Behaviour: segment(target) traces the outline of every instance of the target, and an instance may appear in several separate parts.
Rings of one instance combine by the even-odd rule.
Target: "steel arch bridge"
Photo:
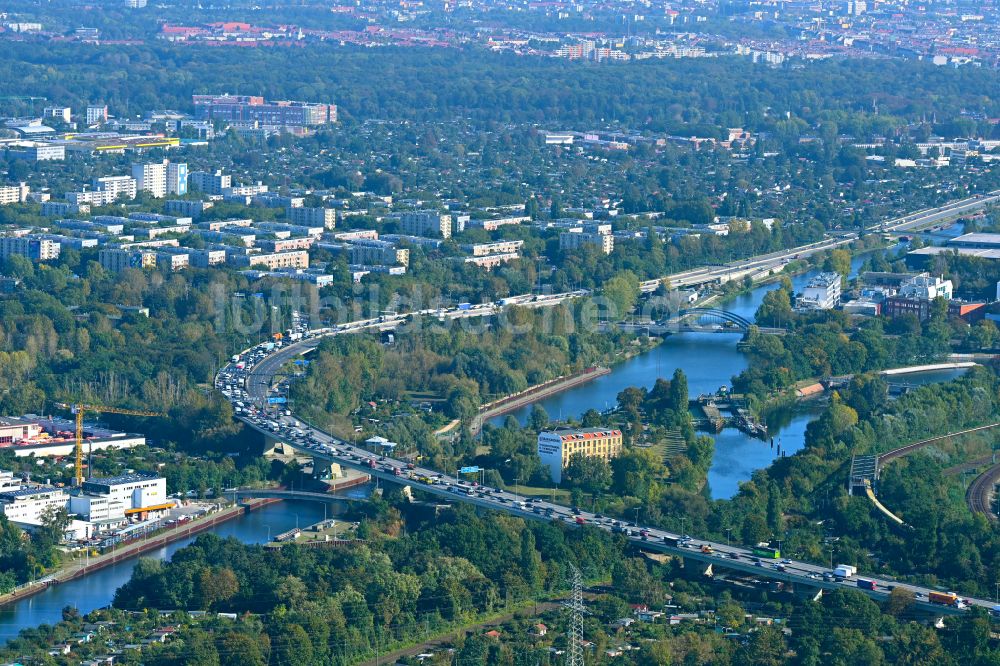
[[[680,310],[677,317],[678,320],[685,319],[691,317],[699,320],[704,318],[720,322],[726,322],[732,324],[738,328],[745,331],[755,324],[748,319],[740,315],[727,311],[715,308],[690,308]]]

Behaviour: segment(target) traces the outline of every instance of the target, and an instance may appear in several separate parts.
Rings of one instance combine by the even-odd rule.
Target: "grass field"
[[[527,485],[518,484],[516,485],[507,485],[505,489],[520,495],[531,497],[537,497],[549,499],[559,503],[566,504],[570,504],[571,495],[570,491],[564,489],[527,486]]]

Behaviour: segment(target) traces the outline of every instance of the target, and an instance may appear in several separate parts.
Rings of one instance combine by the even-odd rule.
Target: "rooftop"
[[[1000,233],[988,233],[978,232],[976,233],[968,233],[954,238],[947,242],[950,245],[994,245],[1000,248]]]
[[[954,253],[963,256],[984,258],[985,259],[1000,259],[1000,244],[995,248],[959,247],[953,247],[931,246],[917,249],[909,252],[907,256],[935,256],[941,254],[945,254]]]
[[[35,487],[33,488],[26,488],[18,490],[7,491],[0,494],[0,499],[12,499],[56,492],[63,492],[64,489],[52,487]]]
[[[156,473],[140,472],[131,473],[117,476],[87,479],[86,483],[106,485],[119,485],[161,478]]]
[[[597,428],[583,429],[560,428],[543,434],[551,434],[558,435],[562,440],[583,439],[587,439],[599,437],[617,436],[621,436],[621,431],[614,429]]]

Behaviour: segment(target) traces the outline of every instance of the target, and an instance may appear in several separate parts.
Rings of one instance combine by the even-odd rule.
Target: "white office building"
[[[901,284],[898,294],[899,297],[923,300],[932,300],[938,297],[951,300],[953,296],[953,283],[949,280],[945,280],[940,277],[925,275],[918,275]]]
[[[552,480],[560,484],[562,472],[570,462],[573,456],[596,457],[609,461],[621,454],[623,443],[623,436],[620,430],[597,428],[587,429],[566,429],[540,432],[537,439],[537,451],[543,466],[548,467]]]
[[[38,526],[43,524],[43,519],[48,511],[55,510],[66,507],[68,502],[68,495],[63,489],[50,487],[38,487],[34,488],[21,488],[0,493],[0,507],[8,520],[21,524]]]
[[[819,274],[810,280],[796,300],[796,309],[805,311],[810,310],[826,310],[834,308],[839,304],[841,295],[841,277],[838,273],[828,272]]]
[[[174,502],[167,497],[165,478],[150,473],[133,473],[114,477],[88,479],[82,483],[80,497],[88,497],[97,499],[77,500],[76,507],[115,516],[120,512],[127,517],[135,516],[143,519],[147,513],[166,510],[174,506]],[[83,516],[83,512],[75,510],[71,504],[72,511]],[[99,502],[103,497],[108,503]]]
[[[72,112],[70,107],[45,107],[43,110],[43,116],[46,118],[50,118],[58,120],[65,123],[70,123]]]
[[[99,495],[72,495],[69,499],[69,512],[88,522],[94,522],[125,521],[125,507],[123,503],[113,500],[107,496]]]

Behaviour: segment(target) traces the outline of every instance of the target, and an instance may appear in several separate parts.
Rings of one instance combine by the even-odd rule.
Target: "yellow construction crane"
[[[55,403],[57,407],[70,410],[75,416],[75,475],[76,485],[79,486],[83,483],[82,461],[83,427],[84,412],[88,411],[102,413],[109,413],[138,416],[167,416],[163,413],[157,412],[80,404]]]

